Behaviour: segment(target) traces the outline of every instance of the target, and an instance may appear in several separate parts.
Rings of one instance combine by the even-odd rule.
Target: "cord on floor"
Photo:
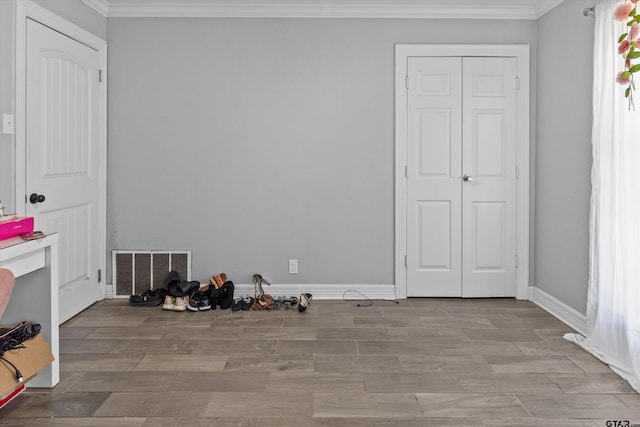
[[[373,305],[374,304],[374,300],[373,300],[366,295],[359,291],[355,290],[348,290],[343,293],[343,300],[349,302],[358,301],[361,299],[348,299],[346,298],[346,294],[351,292],[359,295],[363,297],[367,302],[368,303],[364,304],[359,303],[355,305],[358,307],[368,307]],[[391,301],[397,304],[399,304],[399,302],[395,300],[385,300],[387,301]]]

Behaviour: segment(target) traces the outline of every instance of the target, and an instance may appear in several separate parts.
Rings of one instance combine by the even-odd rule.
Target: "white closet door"
[[[408,137],[407,156],[407,295],[412,296],[461,296],[461,197],[462,119],[462,58],[411,57],[408,64],[408,102],[407,133]]]
[[[26,214],[35,218],[36,229],[59,233],[59,245],[60,321],[63,322],[98,300],[101,296],[98,280],[99,256],[99,194],[100,163],[99,158],[99,55],[97,51],[35,21],[27,19],[26,111]],[[31,195],[35,197],[32,204]]]
[[[408,62],[407,125],[407,296],[468,297],[515,296],[516,288],[515,264],[516,236],[515,212],[516,116],[516,60],[512,58],[411,57]]]
[[[462,297],[499,297],[516,295],[516,100],[516,58],[463,58],[463,165],[462,204],[463,208]]]

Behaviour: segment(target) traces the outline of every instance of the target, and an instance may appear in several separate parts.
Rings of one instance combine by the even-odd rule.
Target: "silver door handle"
[[[463,177],[463,181],[466,183],[473,182],[478,182],[482,181],[482,178],[475,178],[465,174]]]

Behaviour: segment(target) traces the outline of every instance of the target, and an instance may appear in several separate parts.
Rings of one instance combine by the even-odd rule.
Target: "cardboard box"
[[[4,240],[27,233],[33,232],[34,228],[34,217],[27,217],[25,218],[17,218],[10,221],[0,222],[0,240]]]
[[[15,365],[23,375],[23,382],[19,382],[16,377],[14,369],[4,361],[0,359],[0,400],[4,399],[31,379],[43,368],[52,363],[54,359],[49,345],[40,334],[24,342],[25,348],[6,351],[4,357]]]
[[[22,385],[17,388],[7,396],[1,399],[0,400],[0,409],[7,405],[7,404],[15,398],[21,393],[25,390],[25,384],[23,383]]]

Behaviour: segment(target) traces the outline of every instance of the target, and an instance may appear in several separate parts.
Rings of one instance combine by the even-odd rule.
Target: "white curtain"
[[[579,345],[606,363],[617,373],[628,381],[634,389],[640,392],[640,111],[629,111],[627,101],[624,95],[624,87],[615,82],[616,74],[623,69],[623,58],[617,53],[618,37],[627,30],[626,24],[613,20],[613,11],[622,0],[605,0],[596,6],[594,53],[593,112],[592,144],[593,156],[591,209],[590,216],[590,264],[587,312],[587,338],[577,334],[567,334],[565,338]],[[640,102],[640,76],[638,76],[636,97]]]

